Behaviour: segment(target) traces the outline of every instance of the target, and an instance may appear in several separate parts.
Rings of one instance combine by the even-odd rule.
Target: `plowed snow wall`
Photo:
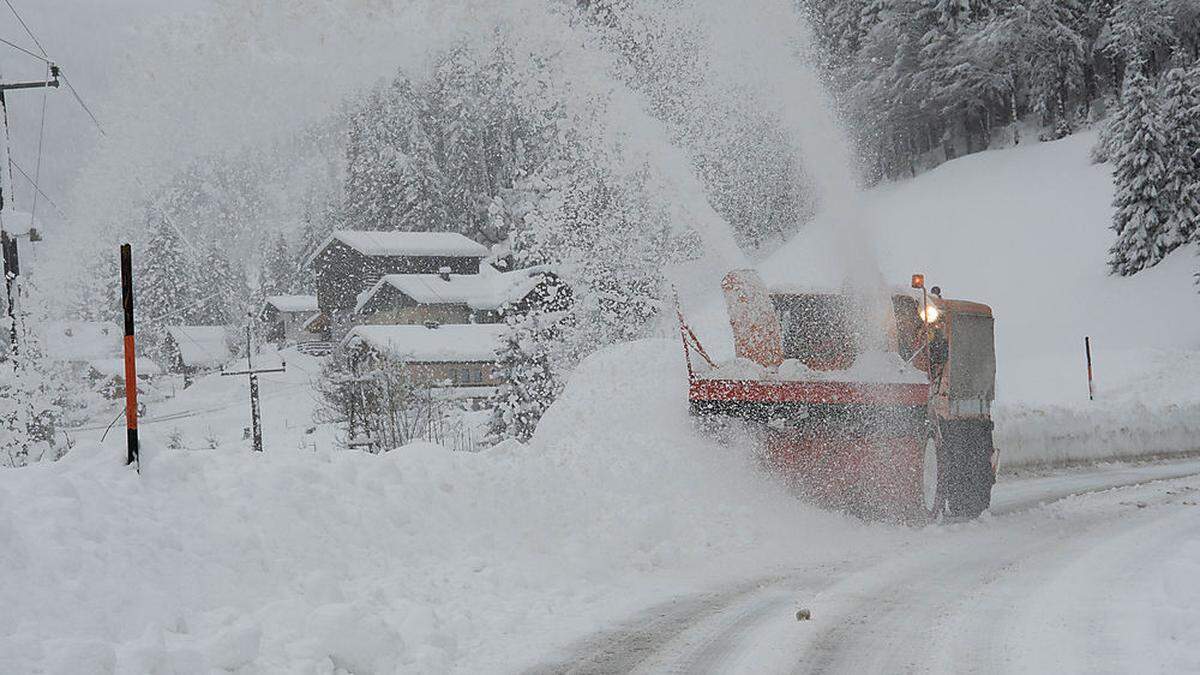
[[[995,422],[995,444],[1000,450],[1001,467],[1068,464],[1078,462],[1193,453],[1200,450],[1200,403],[1149,406],[1124,403],[1120,405],[1099,405],[1086,409],[1058,406],[1039,407],[1017,404],[999,404],[992,410]]]

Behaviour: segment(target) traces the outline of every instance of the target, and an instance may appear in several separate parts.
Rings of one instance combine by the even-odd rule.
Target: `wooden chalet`
[[[384,359],[406,364],[415,382],[436,389],[450,390],[456,398],[481,399],[491,396],[500,383],[495,365],[504,327],[499,324],[475,324],[431,325],[366,325],[353,327],[341,343],[348,357],[362,366]]]
[[[308,259],[316,279],[318,309],[336,324],[342,316],[348,316],[355,309],[359,294],[375,285],[382,277],[392,274],[431,274],[474,275],[479,273],[481,260],[488,255],[488,248],[460,234],[447,232],[385,232],[340,230],[334,232]]]
[[[355,324],[483,324],[499,322],[505,312],[525,312],[538,305],[551,310],[565,309],[571,297],[554,273],[543,266],[503,273],[487,267],[478,274],[462,275],[448,273],[436,274],[404,274],[386,275],[360,296],[355,311]]]

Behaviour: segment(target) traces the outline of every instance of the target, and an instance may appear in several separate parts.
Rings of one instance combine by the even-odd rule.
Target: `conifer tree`
[[[444,229],[448,222],[445,205],[446,183],[435,148],[421,116],[414,115],[407,123],[406,136],[408,154],[402,171],[401,188],[403,207],[402,228],[411,231],[435,231]]]
[[[1128,78],[1121,105],[1123,122],[1115,160],[1114,179],[1115,195],[1113,204],[1115,208],[1112,227],[1118,238],[1110,250],[1109,270],[1120,275],[1130,275],[1156,264],[1170,251],[1172,239],[1167,225],[1173,212],[1173,205],[1167,201],[1163,188],[1167,180],[1167,162],[1170,152],[1157,106],[1155,89],[1138,67],[1134,68]]]
[[[200,261],[191,268],[190,280],[192,287],[191,294],[197,300],[189,313],[191,320],[200,325],[227,325],[239,323],[243,315],[247,298],[245,275],[232,264],[225,252],[215,245],[211,245],[206,248]]]
[[[270,241],[265,252],[259,282],[259,296],[264,298],[269,296],[290,294],[298,292],[296,288],[295,279],[297,275],[297,264],[290,251],[287,237],[280,231]]]
[[[1106,35],[1102,48],[1109,57],[1123,64],[1126,69],[1135,67],[1144,70],[1149,74],[1158,74],[1160,56],[1166,54],[1175,40],[1173,17],[1167,0],[1121,0],[1115,4],[1109,19]]]
[[[58,459],[62,454],[55,440],[56,428],[70,397],[68,376],[59,365],[46,356],[41,341],[42,330],[46,323],[43,299],[39,295],[31,277],[25,276],[21,286],[22,310],[17,319],[17,347],[0,358],[0,467],[17,467],[41,461]]]
[[[143,252],[136,260],[135,288],[138,296],[139,318],[151,347],[155,347],[162,340],[166,326],[192,323],[196,313],[196,298],[192,281],[193,259],[179,234],[163,214],[150,212],[150,236]]]
[[[494,442],[506,438],[515,438],[523,442],[531,439],[539,420],[562,389],[551,365],[550,350],[557,336],[559,318],[553,313],[536,310],[526,315],[508,315],[496,365],[497,373],[502,382],[494,399],[492,416],[489,427],[489,435]]]
[[[1162,197],[1173,208],[1166,223],[1166,245],[1172,249],[1192,240],[1200,228],[1200,61],[1189,70],[1178,66],[1166,72],[1162,112],[1164,131],[1170,152],[1167,162],[1168,169]]]
[[[117,249],[114,245],[111,249],[101,249],[80,277],[73,314],[86,321],[116,322],[121,314],[120,263]]]
[[[370,230],[391,230],[402,229],[404,182],[404,170],[408,162],[404,136],[408,124],[415,116],[412,109],[414,93],[407,79],[399,78],[394,83],[370,95],[351,117],[347,147],[347,176],[345,184],[345,213],[352,228]]]

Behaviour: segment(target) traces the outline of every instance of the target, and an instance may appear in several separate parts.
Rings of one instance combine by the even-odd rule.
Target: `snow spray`
[[[874,246],[864,227],[860,206],[862,195],[848,138],[839,122],[832,101],[819,76],[813,59],[815,39],[810,27],[789,0],[748,0],[740,3],[706,0],[703,6],[710,29],[710,53],[715,75],[726,79],[730,87],[746,87],[767,106],[797,147],[800,162],[817,189],[820,211],[815,221],[806,225],[799,238],[811,234],[821,250],[814,256],[821,258],[820,271],[810,271],[809,281],[820,287],[840,286],[844,292],[858,297],[868,324],[860,327],[861,348],[877,349],[886,334],[884,321],[891,307]]]

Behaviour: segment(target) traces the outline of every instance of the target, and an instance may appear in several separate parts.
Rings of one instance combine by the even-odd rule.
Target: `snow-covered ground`
[[[415,444],[380,456],[301,446],[302,428],[289,438],[274,420],[311,410],[311,392],[291,381],[263,382],[268,452],[253,455],[240,435],[246,413],[244,378],[206,377],[175,400],[209,412],[190,419],[150,410],[166,420],[144,425],[145,455],[140,476],[121,466],[123,434],[110,434],[105,444],[83,442],[62,461],[0,475],[0,672],[192,672],[243,667],[252,672],[424,672],[489,670],[528,659],[542,645],[591,630],[598,621],[631,611],[652,599],[747,575],[774,561],[826,559],[878,544],[894,533],[805,507],[758,474],[745,448],[723,447],[693,433],[682,396],[677,344],[651,340],[605,351],[588,360],[529,445],[505,444],[482,453],[451,453],[440,447]],[[188,451],[164,447],[176,427],[184,429]],[[299,362],[289,359],[289,376],[300,378]],[[836,547],[812,547],[814,541],[838,542]]]
[[[1194,623],[1196,548],[1194,477],[1078,497],[1041,509],[1038,503],[1082,490],[1200,472],[1200,462],[1145,468],[1104,467],[1048,476],[1015,475],[997,486],[997,515],[973,523],[916,530],[857,521],[800,504],[759,468],[749,443],[721,442],[695,433],[687,414],[680,346],[674,338],[623,345],[596,353],[581,366],[528,445],[510,443],[473,454],[417,443],[380,456],[334,450],[331,426],[313,424],[320,360],[287,352],[288,372],[261,378],[267,452],[249,453],[246,379],[213,375],[148,410],[141,476],[121,465],[123,434],[87,429],[66,459],[0,474],[0,672],[106,673],[309,672],[503,672],[594,658],[597,671],[632,643],[642,650],[621,663],[650,670],[692,666],[760,671],[812,663],[848,670],[930,668],[949,672],[986,663],[1001,670],[1084,669],[1097,665],[1091,651],[1125,669],[1189,670],[1200,667]],[[996,308],[1000,374],[997,436],[1008,464],[1189,449],[1197,434],[1200,319],[1186,251],[1130,281],[1105,277],[1102,251],[1108,239],[1105,168],[1086,165],[1087,136],[970,157],[870,195],[867,208],[890,279],[921,269],[950,296],[984,300]],[[1080,346],[1083,333],[1095,338],[1099,400],[1087,403]],[[796,269],[810,248],[801,238],[764,266],[768,276]],[[996,633],[977,655],[959,636]],[[811,624],[793,620],[797,605],[813,609]]]
[[[799,563],[792,569],[771,571],[753,580],[657,604],[617,626],[576,642],[533,672],[727,672],[732,673],[1195,672],[1200,665],[1196,625],[1200,550],[1193,543],[1200,530],[1197,514],[1200,479],[1194,476],[1068,497],[1047,506],[960,526],[923,529],[874,553],[849,558],[834,566]],[[1011,484],[1027,498],[1038,490],[1038,479]],[[798,610],[807,609],[811,620],[797,621]],[[1094,476],[1076,474],[1080,487]],[[1010,484],[1001,484],[997,490],[1004,496]]]
[[[603,626],[616,626],[671,598],[679,611],[710,608],[725,620],[758,588],[772,597],[748,614],[782,629],[800,599],[822,614],[857,605],[820,604],[801,593],[903,552],[914,575],[922,563],[939,569],[951,550],[982,556],[1024,541],[1018,552],[1029,552],[1075,527],[1070,509],[994,518],[970,525],[917,530],[858,521],[802,505],[759,470],[748,445],[719,443],[694,432],[687,414],[675,341],[651,340],[602,351],[585,362],[530,444],[507,444],[479,453],[455,453],[421,443],[380,455],[331,450],[327,438],[273,421],[311,415],[312,398],[298,361],[290,357],[287,379],[264,383],[268,450],[255,455],[240,434],[246,416],[244,379],[207,377],[149,417],[141,476],[121,465],[123,439],[112,433],[104,444],[85,440],[63,460],[0,474],[0,672],[110,673],[179,672],[505,672],[547,665]],[[1114,469],[1017,480],[1013,500],[998,487],[998,505],[1010,511],[1080,489],[1200,471],[1200,461],[1184,466]],[[164,447],[176,427],[204,441],[179,451]],[[1166,583],[1179,584],[1180,565],[1160,565]],[[747,658],[736,640],[724,654]],[[180,417],[188,405],[204,414]],[[1164,605],[1142,603],[1145,614]]]

